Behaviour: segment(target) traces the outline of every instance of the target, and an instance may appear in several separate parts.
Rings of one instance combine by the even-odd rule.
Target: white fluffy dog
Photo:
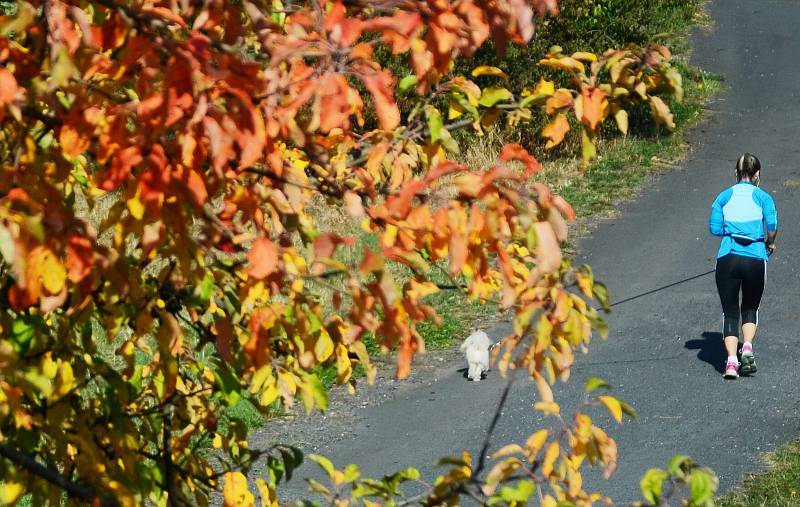
[[[477,382],[481,380],[483,374],[489,370],[489,352],[495,345],[484,331],[477,331],[467,337],[460,347],[460,351],[464,353],[469,366],[468,373],[468,378],[473,381]]]

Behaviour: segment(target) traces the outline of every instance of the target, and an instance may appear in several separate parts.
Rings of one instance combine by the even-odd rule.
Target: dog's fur
[[[477,331],[467,337],[460,347],[460,351],[464,353],[469,366],[467,375],[469,379],[476,382],[481,380],[484,373],[489,370],[489,352],[495,345],[484,331]]]

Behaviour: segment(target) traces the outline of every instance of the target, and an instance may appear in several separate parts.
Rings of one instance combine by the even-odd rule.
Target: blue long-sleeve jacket
[[[768,256],[764,240],[768,232],[776,231],[778,226],[777,210],[773,199],[768,193],[748,182],[740,182],[720,193],[712,204],[711,213],[709,219],[709,232],[716,236],[723,236],[717,257],[720,258],[730,253],[750,257],[767,260]],[[734,238],[755,241],[748,245],[746,241],[736,242]]]

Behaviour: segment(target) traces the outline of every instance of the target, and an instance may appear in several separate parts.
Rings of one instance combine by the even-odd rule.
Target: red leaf
[[[405,183],[398,195],[390,197],[388,200],[387,205],[388,210],[393,213],[393,215],[399,218],[405,218],[411,210],[412,201],[416,195],[426,187],[425,181],[413,180]]]
[[[366,249],[363,259],[360,265],[359,269],[362,274],[366,274],[372,272],[377,272],[383,270],[385,261],[384,256],[380,253],[373,252],[372,250]]]
[[[69,279],[74,283],[79,283],[90,274],[92,266],[94,254],[92,248],[92,243],[89,238],[82,236],[71,236],[68,241],[67,248],[66,265]]]
[[[516,144],[506,144],[503,149],[500,156],[500,161],[507,162],[511,160],[520,162],[524,164],[526,168],[524,175],[525,177],[529,177],[539,172],[542,168],[542,164],[535,159],[527,150],[520,145]]]
[[[327,232],[319,235],[313,242],[313,250],[315,258],[320,259],[327,259],[332,258],[337,247],[344,244],[349,246],[354,244],[354,238],[348,237],[342,237],[334,233]],[[324,271],[325,265],[316,262],[313,267],[313,272],[318,275]]]
[[[153,7],[151,8],[145,8],[140,10],[141,14],[163,20],[172,22],[184,28],[187,27],[186,23],[181,16],[175,13],[171,10],[165,7]]]
[[[364,29],[378,31],[382,33],[384,42],[391,47],[393,55],[408,51],[411,45],[412,36],[422,24],[422,19],[418,13],[401,10],[397,10],[391,17],[378,17],[366,21]]]
[[[116,153],[113,157],[109,175],[101,184],[101,188],[107,191],[113,191],[130,175],[131,169],[141,163],[143,159],[140,149],[136,146],[130,146]]]
[[[257,279],[264,279],[273,273],[277,269],[278,259],[278,250],[274,243],[267,238],[261,237],[254,242],[248,254],[248,275]]]

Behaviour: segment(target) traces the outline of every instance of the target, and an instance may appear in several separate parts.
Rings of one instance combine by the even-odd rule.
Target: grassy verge
[[[767,472],[750,476],[744,482],[741,487],[731,494],[717,501],[717,507],[792,507],[800,505],[800,441],[796,441],[768,457],[768,461],[772,468]]]

